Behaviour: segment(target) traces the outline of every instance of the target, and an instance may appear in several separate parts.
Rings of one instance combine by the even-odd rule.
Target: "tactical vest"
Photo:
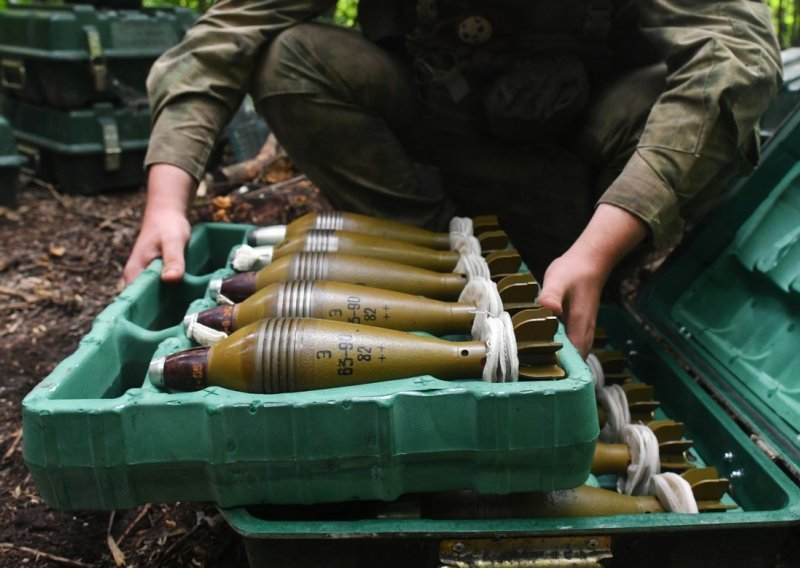
[[[530,140],[553,135],[564,129],[587,103],[590,77],[602,75],[609,67],[610,53],[607,44],[613,0],[494,0],[490,2],[463,0],[360,0],[359,15],[362,31],[367,38],[380,43],[391,37],[405,37],[405,53],[412,65],[420,99],[425,103],[429,120],[439,129],[462,135],[482,135],[490,133],[505,139]]]

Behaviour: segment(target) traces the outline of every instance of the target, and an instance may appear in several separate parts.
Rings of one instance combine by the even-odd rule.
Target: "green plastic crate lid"
[[[146,107],[115,107],[110,103],[98,103],[89,108],[66,111],[23,102],[9,98],[6,102],[6,113],[12,125],[15,137],[22,142],[59,153],[79,155],[88,154],[102,154],[107,146],[108,128],[111,124],[116,133],[115,137],[121,151],[141,150],[147,147],[150,128],[150,112]]]
[[[92,5],[70,5],[66,6],[28,7],[13,7],[0,11],[0,56],[68,61],[87,61],[91,59],[86,31],[97,32],[103,58],[155,58],[179,41],[194,19],[194,12],[187,9],[139,11],[96,10]]]
[[[19,167],[25,162],[25,158],[18,154],[10,125],[5,117],[0,116],[0,167]]]
[[[305,504],[369,499],[392,500],[405,493],[470,488],[489,493],[560,489],[582,485],[589,473],[599,426],[591,372],[560,330],[555,340],[565,342],[559,358],[568,375],[565,379],[511,383],[487,383],[480,380],[444,381],[427,376],[366,385],[271,395],[256,395],[212,387],[197,392],[169,393],[154,388],[145,377],[152,356],[190,347],[180,324],[190,305],[208,300],[207,286],[211,278],[222,274],[231,246],[242,243],[248,226],[212,225],[196,226],[186,253],[187,274],[179,285],[166,285],[160,281],[161,261],[156,261],[100,315],[78,349],[39,384],[23,401],[24,459],[44,499],[55,509],[126,508],[147,502],[180,501],[213,501],[225,507],[262,503]]]
[[[637,308],[719,396],[736,416],[741,420],[798,475],[800,471],[800,161],[800,114],[796,111],[766,146],[762,161],[754,173],[737,186],[732,197],[705,228],[687,242],[642,290],[637,302]]]

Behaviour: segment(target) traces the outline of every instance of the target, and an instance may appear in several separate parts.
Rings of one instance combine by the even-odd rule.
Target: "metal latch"
[[[84,31],[86,35],[89,54],[89,62],[92,75],[94,79],[94,90],[101,93],[106,91],[108,86],[108,69],[103,54],[102,44],[99,32],[95,26],[88,25],[83,27]]]
[[[444,540],[439,544],[440,561],[443,567],[475,568],[591,567],[601,566],[600,561],[612,558],[611,547],[611,538],[607,536],[515,538]]]
[[[105,171],[118,171],[121,166],[121,151],[118,128],[116,122],[113,117],[98,117],[102,131],[105,159]]]
[[[20,90],[24,87],[26,80],[26,71],[24,61],[20,59],[12,58],[7,59],[3,58],[0,62],[0,83],[4,87],[13,90]]]

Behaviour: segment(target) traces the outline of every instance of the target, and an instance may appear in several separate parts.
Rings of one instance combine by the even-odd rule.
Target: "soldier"
[[[190,230],[185,211],[216,139],[247,91],[292,158],[336,207],[438,229],[459,207],[466,214],[496,213],[535,269],[549,261],[539,302],[563,317],[570,339],[585,356],[591,345],[601,292],[611,272],[632,251],[668,249],[679,240],[685,224],[698,221],[735,177],[751,169],[759,154],[756,123],[780,83],[780,56],[767,5],[754,0],[492,0],[360,0],[360,32],[313,22],[335,4],[334,0],[220,0],[197,22],[182,43],[161,56],[147,81],[155,120],[148,153],[148,197],[141,231],[124,272],[129,283],[153,258],[164,256],[163,281],[179,281],[184,271],[183,252]]]

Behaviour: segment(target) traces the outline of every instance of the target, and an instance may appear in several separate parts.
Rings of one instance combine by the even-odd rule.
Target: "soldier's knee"
[[[317,26],[310,24],[299,24],[280,33],[269,45],[260,56],[254,71],[251,87],[251,94],[256,101],[271,94],[295,90],[299,79],[309,77],[308,69],[312,64],[312,58],[308,55],[314,51],[314,38]]]

